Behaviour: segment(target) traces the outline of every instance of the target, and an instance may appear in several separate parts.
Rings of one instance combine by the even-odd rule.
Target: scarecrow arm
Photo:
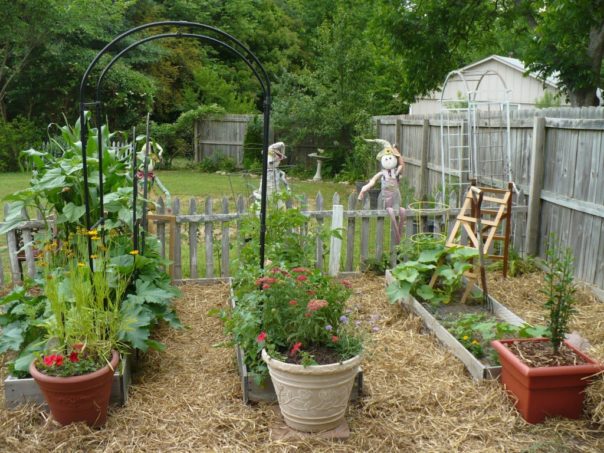
[[[363,186],[358,196],[358,200],[362,200],[363,199],[366,192],[375,185],[377,181],[381,176],[381,172],[380,172],[370,179],[370,180],[367,184]]]

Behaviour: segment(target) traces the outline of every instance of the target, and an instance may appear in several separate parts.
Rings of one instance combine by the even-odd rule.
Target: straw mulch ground
[[[225,340],[220,322],[206,315],[208,309],[226,304],[228,288],[224,286],[189,286],[177,304],[182,319],[189,328],[176,332],[163,329],[157,334],[168,345],[165,353],[147,353],[130,391],[130,399],[126,407],[112,409],[107,425],[103,430],[93,431],[84,426],[54,427],[46,421],[38,407],[26,406],[12,412],[0,408],[0,451],[112,451],[293,451],[360,451],[383,452],[449,451],[479,452],[492,451],[519,452],[604,451],[604,428],[590,421],[550,420],[538,426],[527,425],[517,414],[497,382],[474,383],[460,363],[433,338],[424,333],[419,319],[388,303],[384,294],[383,278],[363,277],[352,281],[356,294],[351,303],[360,310],[372,337],[364,363],[365,396],[350,407],[347,418],[351,429],[351,438],[344,442],[310,439],[275,442],[270,439],[270,427],[276,423],[276,416],[267,404],[244,406],[232,350],[213,346]],[[586,313],[585,319],[604,320],[600,313],[599,318]],[[596,338],[589,337],[595,346],[601,347]]]

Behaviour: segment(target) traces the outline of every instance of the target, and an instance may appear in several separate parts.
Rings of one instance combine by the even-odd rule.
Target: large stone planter
[[[238,370],[241,382],[242,394],[243,399],[246,404],[250,402],[272,402],[277,401],[277,396],[270,375],[262,385],[257,384],[253,373],[250,373],[244,361],[244,353],[239,345],[235,345],[236,358]],[[359,366],[358,372],[354,380],[353,386],[349,396],[349,400],[355,400],[361,397],[363,392],[363,370]],[[231,278],[229,278],[230,293],[229,304],[233,309],[236,306]]]
[[[359,370],[361,359],[360,355],[340,363],[304,367],[300,365],[285,363],[270,357],[264,349],[261,356],[267,364],[279,404],[280,409],[287,425],[296,430],[307,432],[317,432],[330,430],[338,426],[343,420],[355,378]]]

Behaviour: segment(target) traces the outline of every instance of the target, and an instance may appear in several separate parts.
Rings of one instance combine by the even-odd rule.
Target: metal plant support
[[[455,70],[448,74],[443,85],[440,102],[441,162],[441,201],[453,207],[459,207],[470,185],[470,181],[474,179],[479,183],[504,189],[513,179],[511,167],[509,90],[502,77],[494,69],[480,72],[463,72]]]
[[[88,230],[104,225],[105,221],[103,186],[102,110],[101,88],[106,74],[113,65],[128,52],[145,43],[164,38],[184,38],[195,39],[224,49],[241,59],[251,70],[261,86],[263,101],[263,148],[260,223],[260,268],[264,267],[266,224],[266,211],[269,127],[271,99],[270,80],[266,71],[254,53],[235,37],[217,28],[204,24],[182,21],[162,21],[145,24],[131,29],[117,36],[98,53],[89,65],[82,78],[80,86],[80,115],[85,203],[85,222]],[[98,135],[99,191],[99,219],[91,219],[90,196],[88,182],[86,110],[94,109]],[[104,55],[120,50],[102,69],[96,81],[93,100],[89,100],[86,95],[90,76]],[[132,35],[153,28],[175,28],[180,31],[156,32],[124,47],[127,38]],[[89,235],[88,240],[89,266],[93,268],[92,251],[92,242]],[[195,33],[189,30],[201,31],[215,35]],[[133,212],[133,220],[136,225],[136,214]],[[135,149],[132,162],[136,162]],[[137,245],[137,239],[133,239],[133,245]],[[137,169],[133,168],[134,176]]]

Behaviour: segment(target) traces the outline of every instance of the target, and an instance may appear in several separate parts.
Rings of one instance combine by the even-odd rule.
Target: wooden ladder
[[[473,268],[464,274],[467,279],[467,284],[461,302],[464,303],[479,277],[481,278],[483,289],[486,293],[486,276],[483,262],[487,259],[498,259],[503,260],[503,273],[506,278],[508,264],[511,220],[513,183],[508,183],[508,190],[485,187],[477,187],[473,184],[467,192],[460,212],[446,242],[446,246],[451,247],[460,245],[462,231],[466,233],[468,240],[467,246],[478,250],[480,260],[473,259]],[[502,254],[488,253],[493,241],[503,241]],[[490,209],[482,209],[482,202],[488,202],[496,206]],[[437,277],[435,272],[430,282],[431,288],[436,283]],[[498,231],[500,226],[505,220],[503,232]]]

